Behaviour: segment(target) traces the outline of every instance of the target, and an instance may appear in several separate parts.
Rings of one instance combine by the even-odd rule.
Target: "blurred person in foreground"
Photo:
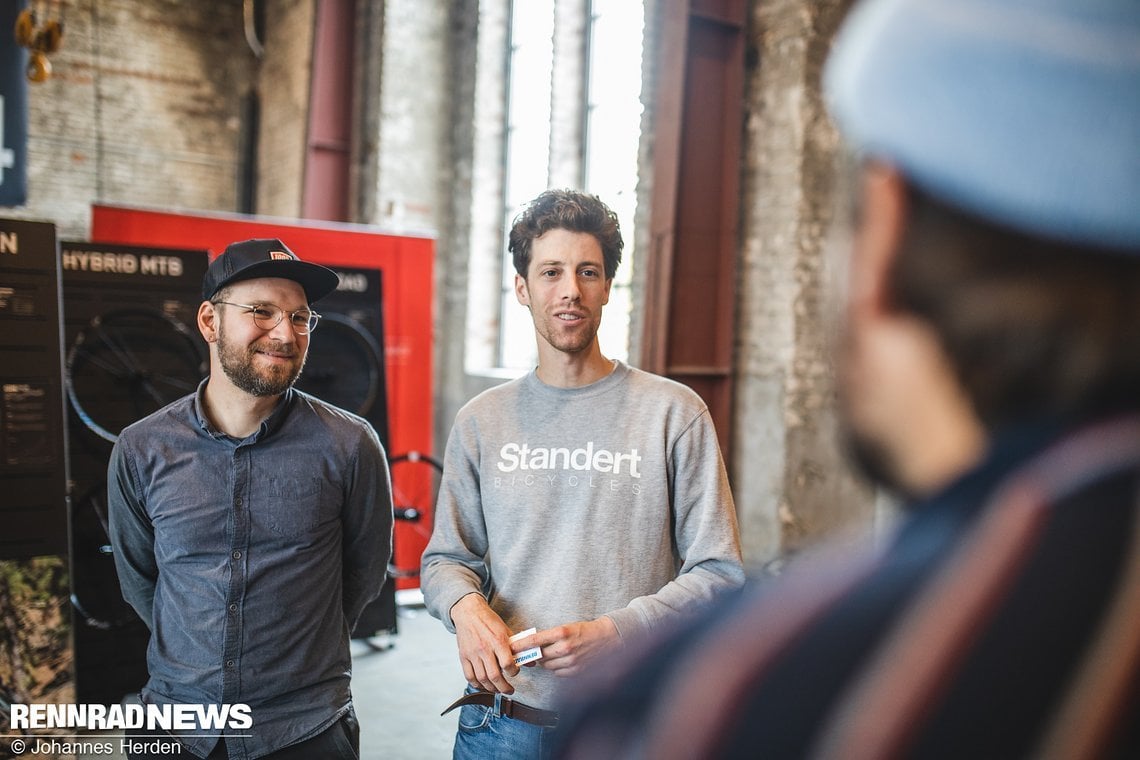
[[[700,619],[643,647],[641,656],[592,671],[563,711],[560,757],[749,758],[1140,758],[1140,4],[1132,0],[871,0],[855,7],[824,70],[825,93],[839,129],[862,158],[843,347],[838,360],[841,402],[854,450],[871,475],[910,503],[907,517],[882,550],[850,557],[831,551],[792,566],[778,581],[758,582]]]
[[[448,441],[433,534],[423,556],[422,586],[428,610],[454,632],[467,689],[449,709],[460,708],[453,758],[545,758],[559,717],[553,708],[564,680],[600,656],[622,648],[623,642],[742,585],[744,578],[734,506],[708,406],[690,388],[603,356],[597,334],[621,255],[622,239],[616,215],[595,195],[569,190],[549,190],[536,197],[516,219],[510,234],[517,300],[532,313],[539,365],[526,375],[480,394],[460,410]],[[521,668],[514,659],[528,652],[533,657]]]

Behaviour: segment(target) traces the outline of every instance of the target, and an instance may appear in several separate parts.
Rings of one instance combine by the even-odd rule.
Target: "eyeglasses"
[[[313,331],[316,327],[321,315],[306,308],[288,312],[275,305],[271,304],[244,304],[222,301],[215,301],[211,303],[231,305],[245,309],[247,313],[251,314],[256,325],[260,328],[267,331],[276,327],[288,313],[291,326],[295,334],[306,335]]]

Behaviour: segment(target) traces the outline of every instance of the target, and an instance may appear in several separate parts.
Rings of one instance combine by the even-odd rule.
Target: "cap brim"
[[[214,292],[234,283],[257,278],[280,278],[293,280],[303,287],[309,304],[315,303],[336,290],[340,281],[339,275],[331,269],[309,262],[294,260],[276,260],[260,262],[247,267],[220,283]]]

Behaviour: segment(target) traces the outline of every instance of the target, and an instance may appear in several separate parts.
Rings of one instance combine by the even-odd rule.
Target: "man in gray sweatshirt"
[[[423,556],[422,587],[428,610],[455,634],[468,690],[451,708],[462,706],[454,751],[455,758],[541,757],[548,751],[556,716],[558,677],[576,674],[595,657],[744,583],[736,516],[714,427],[706,405],[690,388],[604,357],[596,336],[623,245],[616,215],[594,195],[556,189],[539,195],[515,221],[508,244],[516,266],[515,295],[534,320],[539,362],[533,372],[480,394],[460,410],[448,442],[433,535]]]

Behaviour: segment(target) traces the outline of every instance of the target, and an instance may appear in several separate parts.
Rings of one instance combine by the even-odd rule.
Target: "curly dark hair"
[[[552,189],[544,192],[531,201],[515,219],[510,232],[508,250],[512,253],[514,266],[519,275],[525,278],[529,267],[533,241],[549,230],[559,229],[590,234],[597,240],[602,250],[606,280],[613,278],[620,263],[624,244],[617,215],[595,195],[568,189]]]

